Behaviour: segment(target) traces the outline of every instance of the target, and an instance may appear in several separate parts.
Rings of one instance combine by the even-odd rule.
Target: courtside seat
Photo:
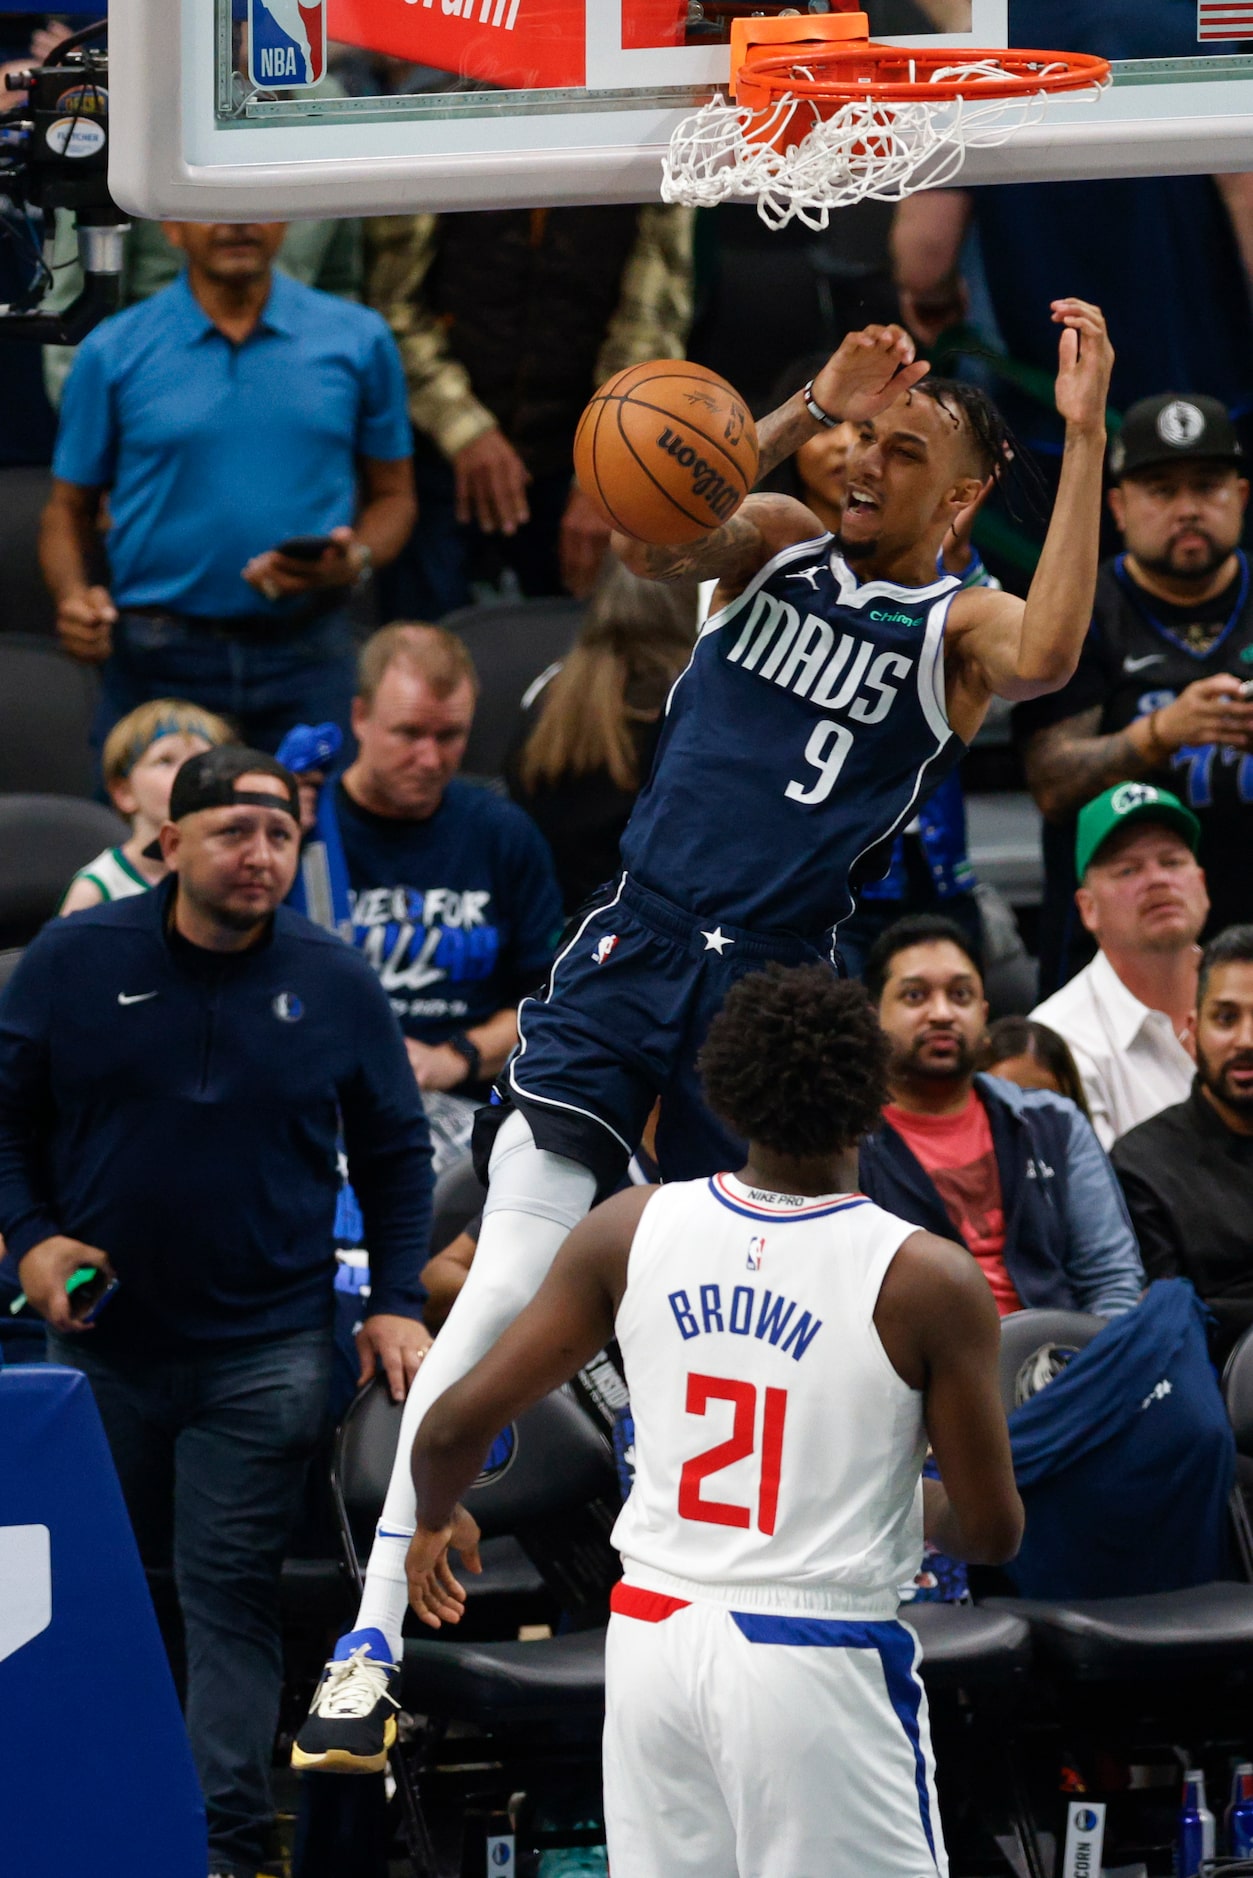
[[[599,1628],[536,1641],[465,1644],[409,1639],[405,1641],[401,1696],[403,1708],[490,1730],[513,1723],[565,1720],[580,1715],[597,1721],[603,1711],[605,1630]]]
[[[1120,1598],[1077,1600],[1060,1603],[1023,1599],[989,1600],[984,1609],[1024,1620],[1030,1627],[1039,1660],[1078,1682],[1145,1681],[1194,1677],[1253,1664],[1253,1585],[1216,1582],[1182,1590]]]
[[[128,838],[130,828],[116,814],[95,802],[51,794],[0,794],[0,948],[23,947],[55,913],[74,873],[105,848]]]
[[[1024,1681],[1032,1661],[1031,1633],[1027,1623],[1010,1612],[985,1607],[924,1602],[907,1606],[901,1614],[918,1635],[922,1648],[920,1670],[930,1695],[949,1690],[977,1691],[1010,1690]]]
[[[459,609],[445,616],[440,625],[462,637],[476,663],[481,689],[462,768],[470,777],[501,778],[507,757],[524,726],[523,697],[533,683],[549,666],[563,659],[575,641],[582,618],[582,607],[578,601],[556,597]]]
[[[1181,1681],[1253,1669],[1253,1583],[1219,1581],[1183,1589],[1124,1597],[1054,1601],[1031,1599],[989,1599],[982,1608],[1017,1617],[1029,1625],[1039,1662],[1059,1672],[1067,1682],[1094,1683]],[[1015,1380],[1034,1353],[1046,1344],[1080,1349],[1101,1327],[1102,1320],[1079,1313],[1027,1310],[1002,1319],[1001,1388],[1007,1411],[1013,1408]],[[1240,1449],[1253,1449],[1253,1337],[1250,1333],[1230,1355],[1223,1381],[1225,1400]],[[1232,1503],[1237,1537],[1244,1552],[1239,1505]]]

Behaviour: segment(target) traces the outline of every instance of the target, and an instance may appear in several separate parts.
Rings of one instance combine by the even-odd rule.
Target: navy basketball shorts
[[[833,961],[801,938],[756,933],[683,910],[625,875],[567,936],[542,995],[524,1000],[518,1012],[519,1046],[500,1080],[512,1104],[525,1113],[539,1147],[575,1160],[595,1172],[602,1195],[619,1183],[657,1096],[662,1099],[656,1151],[664,1179],[696,1178],[742,1164],[744,1147],[708,1109],[700,1089],[695,1060],[714,1016],[734,982],[774,961],[787,965]]]

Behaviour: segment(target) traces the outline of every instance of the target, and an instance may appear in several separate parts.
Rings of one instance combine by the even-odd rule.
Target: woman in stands
[[[1049,1090],[1072,1101],[1090,1121],[1090,1116],[1078,1071],[1068,1046],[1062,1037],[1046,1025],[1022,1016],[1006,1016],[993,1023],[988,1031],[982,1068],[985,1072],[1026,1088]]]
[[[571,913],[596,887],[619,872],[618,844],[636,797],[649,775],[668,692],[691,656],[697,628],[697,590],[693,584],[670,585],[639,579],[613,560],[594,590],[576,644],[566,659],[543,673],[524,698],[529,720],[524,740],[507,765],[510,794],[535,820],[551,846],[566,911]]]
[[[235,734],[222,718],[182,699],[160,699],[147,702],[123,717],[110,732],[104,745],[102,765],[105,784],[116,811],[130,822],[131,836],[121,845],[104,850],[73,877],[58,912],[62,915],[146,891],[164,878],[167,870],[158,850],[152,853],[162,823],[166,820],[173,778],[184,761],[216,745],[235,741]]]

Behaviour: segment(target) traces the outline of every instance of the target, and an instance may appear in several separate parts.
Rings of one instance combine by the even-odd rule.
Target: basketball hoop
[[[865,13],[844,11],[826,15],[735,19],[731,29],[731,103],[719,95],[677,126],[664,166],[662,200],[702,207],[733,200],[754,200],[767,225],[778,228],[795,217],[816,231],[826,228],[831,211],[870,198],[894,202],[919,189],[946,185],[958,175],[969,149],[995,147],[1041,117],[1048,97],[1065,93],[1096,100],[1110,83],[1109,62],[1088,54],[1026,50],[898,47],[871,42]]]

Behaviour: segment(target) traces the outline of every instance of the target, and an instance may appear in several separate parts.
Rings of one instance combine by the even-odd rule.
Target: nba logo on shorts
[[[249,69],[252,82],[259,87],[301,88],[316,85],[324,77],[326,60],[325,0],[249,0]]]
[[[594,962],[598,965],[603,965],[616,947],[618,943],[618,935],[606,935],[600,939],[593,953]]]

